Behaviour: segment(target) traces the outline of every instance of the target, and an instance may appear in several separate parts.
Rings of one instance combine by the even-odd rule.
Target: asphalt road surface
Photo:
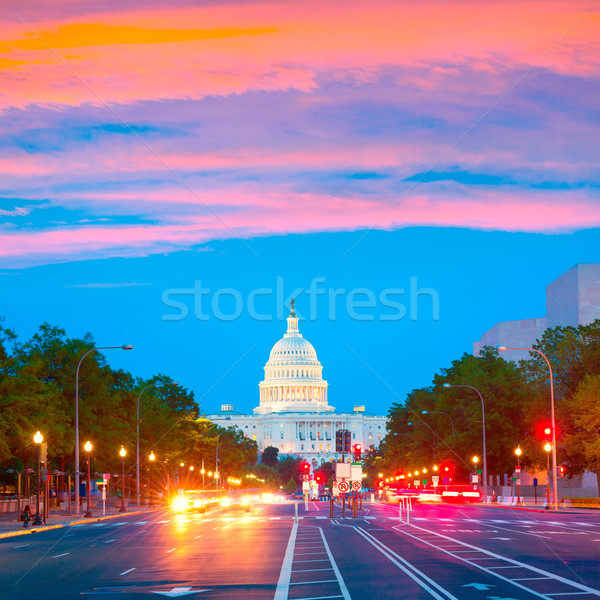
[[[258,505],[247,513],[239,509],[218,509],[202,514],[178,515],[163,509],[142,517],[130,515],[115,519],[0,540],[0,596],[1,600],[86,598],[94,596],[131,600],[164,597],[281,600],[351,599],[522,600],[545,598],[552,600],[580,600],[600,597],[600,514],[572,514],[539,513],[473,505],[415,505],[409,521],[392,506],[366,503],[355,520],[348,513],[344,519],[337,504],[333,520],[329,518],[328,503],[310,503],[308,512],[303,503],[298,506],[299,520],[294,522],[294,504]]]

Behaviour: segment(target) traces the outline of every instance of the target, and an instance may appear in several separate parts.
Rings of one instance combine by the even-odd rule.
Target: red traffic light
[[[549,428],[545,428],[544,430],[544,434],[546,435],[550,435],[551,433],[551,429]]]
[[[303,465],[303,469],[306,471],[309,471],[310,469],[310,465],[308,463],[304,463]]]
[[[355,447],[356,450],[361,450],[362,447],[361,444],[356,444]]]

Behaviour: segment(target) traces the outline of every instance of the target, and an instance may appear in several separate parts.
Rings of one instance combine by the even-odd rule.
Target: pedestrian
[[[20,520],[24,522],[23,527],[27,527],[31,518],[31,510],[29,505],[26,505],[23,512],[20,517]]]

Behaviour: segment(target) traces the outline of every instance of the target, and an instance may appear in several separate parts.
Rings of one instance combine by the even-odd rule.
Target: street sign
[[[417,487],[418,487],[420,483],[420,480],[414,480],[413,482],[416,488]]]
[[[422,482],[424,486],[426,486],[428,482],[428,480],[427,479],[423,479]]]
[[[362,482],[360,481],[353,481],[352,484],[352,489],[355,491],[359,491],[362,487]]]
[[[538,485],[538,480],[539,479],[535,478],[533,480],[533,485],[536,486]]]
[[[353,482],[356,481],[362,482],[362,465],[359,463],[352,463],[351,466],[351,479]]]
[[[111,474],[110,473],[107,473],[103,474],[103,479],[105,480],[109,480],[111,478]]]
[[[522,472],[521,471],[521,467],[520,466],[516,466],[515,468],[515,472],[518,473]]]
[[[482,474],[483,470],[482,472],[482,469],[478,469],[475,471],[479,474]]]
[[[518,478],[516,477],[512,477],[512,481],[515,482],[516,482]]]
[[[345,493],[349,491],[349,486],[348,482],[344,481],[339,481],[338,484],[338,489],[340,493]]]
[[[432,476],[432,483],[434,487],[437,487],[439,484],[439,476]]]
[[[339,463],[335,463],[336,469],[336,480],[347,479],[351,479],[351,465],[348,463],[341,463],[337,462]]]
[[[479,479],[479,476],[477,474],[473,474],[472,477],[472,482],[473,484],[477,484]]]
[[[302,485],[303,492],[308,492],[309,490],[309,483],[308,481],[304,481],[303,480]]]

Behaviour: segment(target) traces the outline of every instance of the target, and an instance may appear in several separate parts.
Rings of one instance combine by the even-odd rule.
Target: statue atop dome
[[[291,302],[291,306],[290,317],[296,317],[295,308],[295,300],[292,298]]]

